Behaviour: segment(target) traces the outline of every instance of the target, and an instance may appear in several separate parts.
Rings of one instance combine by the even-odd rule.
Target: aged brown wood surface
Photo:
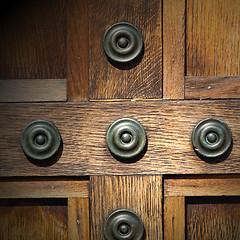
[[[62,79],[24,79],[26,80],[20,79],[16,79],[12,80],[0,80],[0,102],[33,102],[62,101],[66,101],[67,97],[67,91],[66,80]]]
[[[187,0],[186,41],[186,51],[187,75],[198,76],[240,76],[240,40],[239,36],[240,22],[240,1],[236,0],[214,0],[210,1],[202,0]]]
[[[164,196],[222,196],[226,195],[229,196],[233,196],[240,195],[240,179],[238,178],[233,178],[229,177],[224,179],[221,175],[220,177],[211,179],[206,178],[204,179],[199,178],[195,179],[168,179],[164,181]]]
[[[163,99],[184,99],[184,86],[185,64],[185,0],[168,0],[163,2]]]
[[[191,199],[187,204],[187,208],[186,212],[187,216],[186,219],[187,239],[191,240],[196,239],[204,239],[233,240],[240,239],[240,224],[239,226],[240,218],[240,197],[216,198],[207,198],[203,198]]]
[[[72,180],[67,181],[65,180],[58,180],[58,181],[46,179],[25,180],[19,179],[11,181],[3,178],[0,182],[0,199],[9,198],[75,198],[89,198],[89,181],[85,180]]]
[[[146,235],[145,240],[156,239],[162,240],[162,176],[94,176],[90,178],[91,184],[91,196],[90,200],[91,206],[90,208],[91,212],[91,239],[104,239],[103,228],[105,221],[110,214],[114,211],[122,208],[131,210],[137,213],[143,221]]]
[[[185,98],[188,99],[199,99],[220,98],[240,98],[240,77],[207,77],[203,76],[199,77],[187,76],[185,78]]]
[[[90,99],[136,98],[161,98],[162,94],[162,44],[161,37],[162,33],[161,12],[161,0],[153,0],[149,1],[141,0],[99,0],[91,0],[89,3],[89,22],[90,29],[89,47],[90,51],[89,56],[89,95]],[[143,36],[144,44],[144,54],[141,62],[136,66],[131,69],[131,65],[121,66],[121,68],[130,68],[128,69],[123,70],[110,64],[105,55],[102,44],[102,41],[105,30],[113,24],[120,22],[128,22],[137,27]]]
[[[79,239],[88,240],[90,239],[89,226],[89,199],[87,198],[69,198],[68,201],[68,239],[71,240],[77,240]]]
[[[88,53],[89,49],[88,46],[88,38],[89,34],[88,29],[88,13],[87,0],[67,0],[67,68],[68,90],[68,100],[73,101],[88,100]]]
[[[26,1],[4,2],[5,6],[1,9],[0,24],[0,33],[1,37],[0,42],[0,79],[16,79],[20,78],[27,79],[36,79],[40,78],[47,79],[61,79],[66,78],[66,43],[65,38],[66,34],[65,15],[65,0],[43,0],[32,1],[28,0]]]
[[[164,240],[185,240],[185,198],[183,197],[164,197]]]
[[[48,240],[55,239],[68,239],[67,226],[67,204],[66,200],[56,199],[55,198],[53,202],[51,199],[40,199],[42,200],[34,199],[25,199],[11,200],[0,200],[0,240],[19,239],[27,240],[32,239],[44,239]]]
[[[76,104],[71,103],[27,104],[0,104],[1,115],[0,120],[0,176],[63,175],[70,175],[115,174],[119,175],[144,174],[186,174],[239,173],[239,161],[240,149],[239,145],[240,127],[240,100],[223,101],[216,101],[143,101],[105,102],[80,103]],[[108,128],[114,121],[123,117],[130,117],[139,121],[145,129],[148,140],[147,150],[143,158],[134,163],[128,164],[122,163],[113,158],[107,148],[105,136]],[[56,158],[44,166],[31,163],[25,156],[20,145],[19,138],[22,130],[26,124],[36,119],[43,119],[51,121],[59,128],[63,141],[63,146]],[[193,129],[199,121],[209,117],[215,117],[224,120],[232,130],[233,145],[229,156],[224,160],[220,158],[218,163],[211,163],[201,160],[192,149],[191,136]]]

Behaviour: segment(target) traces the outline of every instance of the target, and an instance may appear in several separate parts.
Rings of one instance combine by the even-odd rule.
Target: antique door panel
[[[129,209],[139,215],[144,226],[144,239],[239,239],[239,200],[240,108],[239,21],[239,0],[196,1],[192,0],[148,0],[127,1],[81,0],[21,1],[14,6],[6,5],[7,12],[1,15],[0,66],[0,178],[0,189],[1,239],[104,239],[104,225],[109,215],[119,209]],[[121,161],[111,154],[106,143],[106,133],[110,125],[119,118],[131,118],[137,120],[146,131],[147,141],[143,153],[136,161],[128,160]],[[27,124],[38,119],[50,121],[58,128],[62,141],[59,150],[48,162],[33,161],[25,156],[20,144],[20,135]],[[217,118],[223,120],[232,131],[232,144],[225,158],[203,159],[192,149],[192,132],[197,123],[206,118]],[[103,39],[105,31],[118,22],[127,22],[137,28],[143,39],[143,50],[137,58],[129,63],[114,61],[104,52]]]

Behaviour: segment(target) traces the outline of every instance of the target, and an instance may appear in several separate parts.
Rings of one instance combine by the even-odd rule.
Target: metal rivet
[[[137,28],[130,24],[125,22],[121,22],[113,25],[109,28],[106,31],[103,38],[103,44],[104,50],[106,54],[111,60],[115,62],[122,63],[129,62],[139,57],[143,49],[143,42],[142,37],[140,33]]]
[[[232,140],[232,136],[231,131],[227,125],[226,123],[221,120],[214,118],[209,118],[199,122],[195,127],[192,134],[192,143],[195,151],[199,154],[204,157],[211,158],[215,158],[220,156],[226,153],[231,145]]]
[[[120,240],[125,239],[138,240],[142,239],[144,231],[144,228],[143,223],[141,219],[135,212],[125,209],[115,210],[112,214],[110,214],[105,223],[104,228],[104,234],[107,240],[113,240],[117,239]]]
[[[23,130],[20,139],[21,145],[23,150],[27,157],[34,160],[45,160],[50,158],[54,156],[58,150],[60,146],[61,141],[61,137],[59,132],[57,128],[51,123],[47,121],[41,120],[37,120],[28,124]]]
[[[143,150],[146,144],[146,135],[144,130],[140,123],[133,119],[128,118],[124,118],[116,121],[110,126],[107,132],[106,137],[108,147],[111,152],[117,157],[125,159],[130,159],[135,157],[139,155]]]

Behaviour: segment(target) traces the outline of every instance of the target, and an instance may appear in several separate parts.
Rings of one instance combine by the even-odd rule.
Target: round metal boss
[[[106,55],[113,61],[122,63],[131,61],[138,57],[141,53],[143,48],[143,42],[142,37],[140,33],[137,28],[130,24],[125,22],[121,22],[113,25],[108,29],[106,31],[103,38],[103,45]]]
[[[121,210],[114,211],[107,219],[104,226],[104,233],[107,240],[116,240],[114,239],[121,240],[123,239],[128,240],[141,240],[144,232],[144,228],[143,223],[141,219],[135,212],[125,209],[119,209]]]
[[[129,159],[130,159],[135,157],[142,152],[146,144],[146,135],[144,130],[140,123],[133,119],[128,118],[124,118],[116,121],[110,126],[107,132],[106,138],[108,147],[111,152],[116,156],[120,158]]]
[[[27,125],[23,130],[20,139],[21,145],[23,150],[27,157],[28,157],[34,160],[45,160],[51,158],[58,150],[60,146],[61,142],[61,137],[57,128],[51,123],[47,121],[41,120],[36,120]]]
[[[231,145],[232,140],[232,136],[231,131],[227,125],[226,123],[221,120],[214,118],[209,118],[199,122],[195,127],[192,134],[192,143],[195,150],[197,152],[204,157],[211,158],[220,156],[227,152],[227,151]]]

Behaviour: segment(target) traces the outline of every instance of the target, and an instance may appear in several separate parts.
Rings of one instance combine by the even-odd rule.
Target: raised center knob
[[[124,235],[125,235],[130,231],[130,227],[126,224],[122,224],[121,226],[120,224],[119,231],[120,233]]]
[[[216,133],[212,132],[208,133],[206,137],[208,142],[211,143],[215,143],[216,142],[218,138]]]
[[[123,133],[121,137],[122,142],[125,143],[129,143],[131,141],[132,137],[130,133]]]
[[[121,37],[120,39],[119,37],[118,43],[117,41],[118,46],[122,48],[126,48],[128,45],[128,39],[125,37]]]
[[[36,144],[40,145],[44,145],[46,142],[46,137],[43,135],[38,135],[35,139]]]

